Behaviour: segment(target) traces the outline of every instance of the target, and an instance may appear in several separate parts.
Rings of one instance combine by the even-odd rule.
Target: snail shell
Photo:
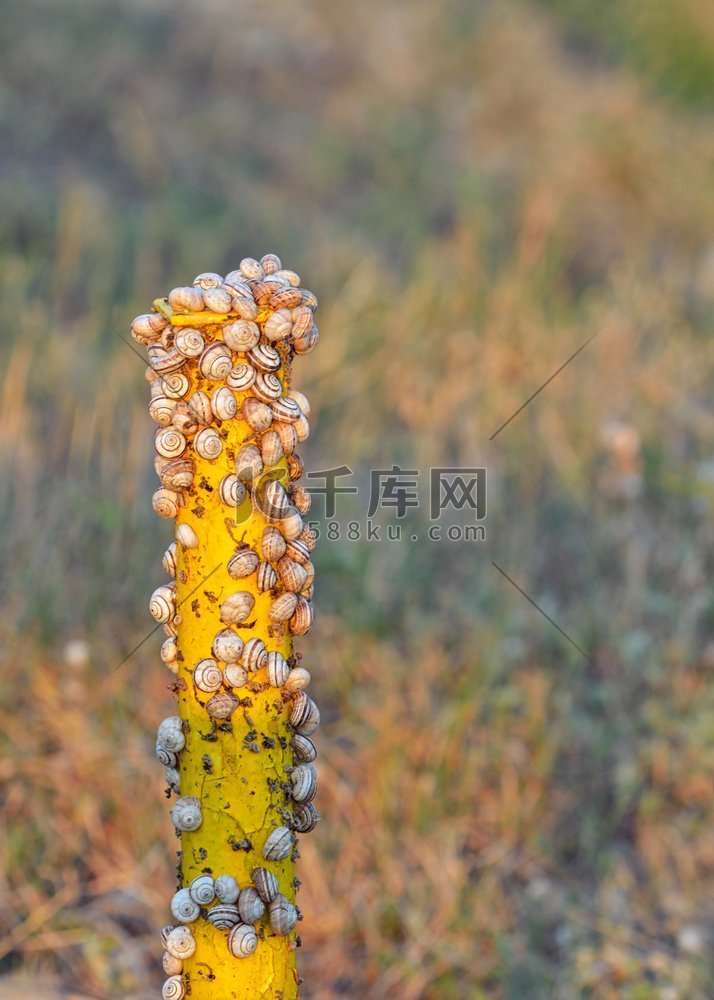
[[[307,688],[311,681],[311,676],[308,670],[302,667],[296,667],[291,670],[283,685],[287,691],[294,694]]]
[[[227,378],[232,368],[231,352],[223,343],[214,342],[205,348],[199,359],[199,370],[204,379],[219,380]]]
[[[184,924],[190,923],[196,920],[200,914],[200,906],[192,897],[188,888],[183,888],[176,892],[171,902],[171,912],[174,919]]]
[[[266,306],[273,293],[278,287],[256,278],[249,280],[253,297],[258,306]]]
[[[176,830],[189,832],[197,830],[202,825],[202,817],[200,801],[197,797],[191,796],[185,796],[178,799],[170,812],[171,817]]]
[[[168,298],[168,302],[175,310],[183,312],[196,312],[204,310],[204,298],[202,289],[196,287],[186,286],[172,289],[169,293]]]
[[[313,531],[306,524],[298,537],[308,548],[310,552],[313,552],[316,544],[317,539]]]
[[[252,321],[257,318],[259,311],[258,307],[251,294],[244,295],[242,294],[235,294],[232,300],[232,311],[238,314],[242,319]]]
[[[226,685],[232,688],[239,688],[244,686],[248,680],[248,673],[244,667],[237,663],[228,663],[225,668],[224,675],[224,681]]]
[[[181,507],[181,494],[170,490],[161,488],[152,495],[152,505],[155,512],[159,517],[170,519],[177,517]]]
[[[274,430],[278,435],[285,455],[290,455],[295,449],[298,443],[297,434],[293,425],[289,423],[282,422],[276,420],[274,424]]]
[[[271,621],[276,624],[288,621],[293,616],[298,600],[297,595],[290,593],[284,593],[277,598],[271,605],[269,611],[269,617]]]
[[[261,455],[259,449],[254,444],[248,444],[243,446],[238,452],[235,465],[237,478],[245,482],[251,482],[260,475],[264,467]]]
[[[300,290],[302,294],[302,304],[306,305],[314,312],[318,306],[318,301],[314,293],[307,289],[301,288]]]
[[[314,768],[312,764],[299,764],[293,768],[290,774],[290,779],[292,787],[292,797],[297,802],[304,802],[311,801],[315,796],[317,789],[317,776]]]
[[[242,503],[246,496],[246,489],[235,474],[229,474],[222,479],[219,485],[219,494],[223,503],[230,507],[237,507]]]
[[[173,928],[166,936],[164,943],[166,949],[170,954],[179,959],[184,960],[192,957],[196,950],[196,943],[191,930],[185,926],[179,926]]]
[[[178,431],[186,436],[191,436],[196,432],[198,425],[195,413],[187,402],[182,400],[176,402],[172,418],[172,426]]]
[[[268,430],[261,436],[259,444],[262,459],[265,466],[274,466],[283,457],[284,451],[281,439],[278,433],[274,430]]]
[[[292,851],[293,845],[293,836],[290,830],[284,826],[280,826],[271,832],[265,842],[262,853],[263,858],[269,861],[281,861],[288,857]]]
[[[162,645],[160,652],[160,656],[163,662],[168,666],[176,663],[178,656],[178,647],[176,637],[171,637],[166,639]]]
[[[301,596],[298,601],[295,611],[289,622],[289,627],[292,634],[296,636],[301,636],[306,634],[310,629],[314,622],[314,606],[310,601]]]
[[[235,397],[229,388],[221,387],[213,395],[210,402],[211,408],[216,418],[220,420],[229,420],[236,416],[237,408],[237,402]]]
[[[165,772],[165,777],[169,790],[179,795],[180,787],[180,775],[179,770],[173,767],[168,767]]]
[[[254,887],[250,886],[242,890],[238,904],[238,908],[241,920],[247,924],[254,924],[265,914],[265,905]]]
[[[277,563],[280,558],[286,553],[286,542],[279,530],[273,526],[267,526],[262,533],[261,546],[264,559],[270,562]]]
[[[212,651],[217,659],[227,663],[236,663],[240,660],[244,647],[244,640],[230,629],[222,629],[215,637],[212,646]]]
[[[243,923],[239,923],[234,926],[229,933],[227,942],[230,953],[237,958],[245,958],[250,956],[256,951],[258,944],[258,938],[253,927]]]
[[[215,881],[215,892],[217,897],[222,903],[233,904],[238,901],[240,892],[238,884],[235,878],[229,874],[224,874],[217,877]]]
[[[304,567],[285,556],[277,563],[277,569],[282,583],[286,590],[298,593],[303,589],[307,580],[307,572]]]
[[[258,567],[257,578],[257,587],[259,591],[264,592],[271,590],[276,585],[278,577],[276,571],[270,563],[262,561]]]
[[[275,253],[268,253],[261,257],[260,264],[265,275],[274,274],[282,269],[282,264],[280,259]]]
[[[298,441],[301,443],[308,439],[310,431],[310,426],[307,418],[303,413],[293,425],[297,434]]]
[[[162,629],[165,636],[170,637],[174,637],[178,635],[178,630],[176,622],[181,620],[177,617],[173,622],[167,623],[162,624]]]
[[[210,397],[203,391],[197,391],[191,397],[189,404],[190,408],[199,424],[206,426],[211,424],[213,418],[213,414]]]
[[[200,661],[193,670],[193,680],[196,687],[200,690],[207,693],[213,693],[219,689],[223,681],[223,674],[216,661],[210,658],[207,658]]]
[[[282,894],[278,894],[268,907],[270,925],[273,931],[279,935],[287,935],[293,930],[297,923],[298,915],[296,907],[285,898]]]
[[[206,709],[211,717],[222,720],[229,719],[233,713],[240,705],[240,701],[234,694],[227,692],[218,692],[211,697],[206,705]]]
[[[296,354],[303,356],[312,352],[317,345],[319,338],[317,327],[313,325],[311,331],[303,338],[293,340],[293,347]]]
[[[301,292],[297,288],[290,287],[284,288],[274,294],[270,299],[268,303],[270,309],[277,310],[281,310],[286,309],[290,310],[300,305],[302,298]]]
[[[177,572],[176,556],[177,550],[177,546],[176,542],[173,542],[166,551],[163,558],[162,564],[165,571],[170,577],[175,577]]]
[[[277,877],[267,869],[260,867],[253,870],[252,875],[252,880],[260,898],[266,905],[273,901],[278,893],[279,885]]]
[[[249,351],[247,360],[251,363],[256,370],[260,372],[272,372],[277,371],[281,364],[281,358],[276,349],[268,344],[259,344]]]
[[[185,747],[185,738],[182,721],[179,716],[174,716],[164,719],[160,724],[157,731],[157,744],[168,750],[178,753]]]
[[[190,382],[187,376],[182,372],[178,371],[164,376],[161,381],[161,385],[164,393],[167,397],[174,399],[180,399],[185,397],[189,391],[190,387]]]
[[[301,516],[294,507],[290,506],[286,514],[279,522],[279,529],[287,540],[290,541],[301,537],[304,529],[304,523]]]
[[[166,489],[177,490],[188,489],[192,486],[194,477],[194,464],[192,460],[184,458],[168,460],[160,475],[162,484]]]
[[[206,427],[199,431],[194,440],[193,445],[195,450],[199,456],[207,460],[213,461],[219,457],[223,450],[223,442],[217,431],[211,427]]]
[[[285,548],[285,555],[297,563],[304,565],[309,561],[310,551],[305,543],[298,538],[287,542]]]
[[[312,327],[314,322],[314,314],[312,309],[305,305],[299,305],[292,310],[292,333],[294,338],[299,339],[303,338],[308,334]],[[301,405],[301,409],[305,412],[305,408]]]
[[[247,577],[254,573],[258,566],[260,560],[258,554],[254,551],[250,549],[243,549],[233,556],[228,563],[228,573],[234,579],[238,579]]]
[[[240,270],[234,270],[228,273],[223,280],[222,285],[233,295],[237,294],[246,297],[251,296],[250,287],[246,278]]]
[[[227,624],[238,625],[245,621],[250,615],[253,610],[255,603],[255,599],[252,594],[246,591],[240,591],[230,595],[224,600],[220,606],[220,619]]]
[[[161,942],[164,947],[166,946],[166,942],[169,934],[175,929],[176,925],[166,925],[161,929],[160,934]]]
[[[310,697],[303,691],[299,691],[294,697],[290,713],[289,720],[292,726],[304,735],[311,735],[311,733],[305,731],[305,725],[315,717],[315,713],[318,713],[317,707]]]
[[[162,988],[162,1000],[182,1000],[186,995],[186,988],[180,976],[178,975],[173,975],[164,981]]]
[[[165,951],[162,957],[162,965],[164,973],[168,976],[180,975],[183,970],[183,961],[170,954],[169,952]]]
[[[273,276],[275,279],[279,276],[285,279],[288,284],[297,288],[300,284],[300,276],[292,270],[282,268],[275,272]]]
[[[188,888],[191,898],[200,906],[206,906],[213,902],[215,895],[214,879],[209,874],[201,874],[192,880]]]
[[[292,313],[290,309],[280,309],[270,315],[265,322],[263,328],[264,335],[269,341],[274,342],[282,341],[292,334]]]
[[[156,757],[159,762],[166,767],[175,768],[178,762],[178,756],[174,751],[166,749],[161,743],[157,741],[156,746]]]
[[[205,272],[196,276],[193,281],[193,285],[204,290],[211,288],[217,288],[221,286],[224,280],[222,276],[214,272]]]
[[[316,759],[317,751],[314,742],[307,737],[297,733],[293,735],[292,744],[294,759],[301,763],[310,763]]]
[[[165,349],[161,344],[152,344],[147,351],[149,362],[155,372],[162,375],[166,375],[177,371],[185,365],[187,359],[177,349]]]
[[[291,822],[291,827],[295,832],[304,834],[313,831],[320,819],[319,813],[311,801],[306,803],[297,803],[294,807]]]
[[[175,584],[167,584],[161,586],[154,591],[150,600],[149,610],[152,617],[159,623],[168,623],[175,617],[176,611],[176,605]]]
[[[246,397],[242,405],[241,413],[243,418],[252,430],[259,432],[266,430],[272,422],[273,416],[272,410],[268,405],[253,397]]]
[[[242,665],[250,672],[255,672],[264,667],[267,663],[267,651],[264,643],[258,636],[250,639],[246,642],[241,660]]]
[[[274,520],[280,520],[284,518],[290,506],[286,492],[281,483],[276,480],[271,480],[260,490],[260,508],[267,517]]]
[[[267,678],[270,685],[274,687],[279,688],[283,686],[290,672],[290,668],[282,654],[278,651],[272,651],[268,653],[267,664]]]
[[[311,494],[304,488],[292,483],[288,489],[288,494],[292,503],[298,511],[303,518],[310,512],[312,501]]]
[[[309,587],[313,586],[315,575],[315,569],[314,564],[309,560],[305,565],[305,569],[307,573],[307,579],[304,587],[302,593]]]
[[[158,454],[164,458],[171,459],[180,457],[184,452],[187,446],[187,441],[183,434],[173,427],[168,427],[157,431],[155,438],[155,448]]]
[[[192,527],[185,523],[177,525],[176,534],[177,541],[186,549],[190,549],[198,547],[199,541],[198,537]]]
[[[149,407],[149,413],[152,419],[161,427],[166,427],[171,423],[176,403],[176,401],[164,395],[158,395],[152,398]]]
[[[289,423],[297,421],[302,414],[302,412],[296,401],[289,396],[283,396],[274,400],[271,404],[275,419]]]
[[[134,339],[143,345],[147,345],[159,339],[163,331],[168,325],[168,320],[160,314],[156,313],[138,315],[131,323],[131,333]]]
[[[231,310],[232,302],[232,296],[227,290],[217,287],[204,290],[204,300],[206,309],[218,314],[223,314],[227,313]]]
[[[257,324],[248,320],[240,320],[223,327],[223,337],[225,344],[234,351],[241,353],[246,353],[250,351],[259,343],[260,337],[260,330]]]
[[[301,412],[308,418],[311,416],[311,407],[307,396],[298,390],[292,388],[287,393],[288,397],[294,400],[297,404]]]
[[[299,480],[302,476],[304,472],[304,464],[299,455],[290,453],[286,448],[288,472],[290,480],[293,481]]]
[[[263,277],[263,271],[261,263],[253,258],[247,257],[242,259],[239,265],[240,274],[246,279]]]
[[[205,342],[203,336],[198,330],[191,328],[182,328],[175,334],[174,344],[175,348],[183,355],[187,358],[195,358],[200,356],[203,352],[205,348]]]
[[[228,930],[240,922],[240,914],[237,906],[230,903],[219,903],[208,912],[207,918],[209,922],[219,930]]]
[[[282,384],[278,376],[273,373],[259,372],[252,387],[256,397],[266,402],[270,402],[280,396],[282,392]]]
[[[242,362],[235,365],[231,370],[227,378],[227,385],[233,390],[239,392],[245,391],[252,387],[255,382],[257,374],[254,368],[245,362]]]

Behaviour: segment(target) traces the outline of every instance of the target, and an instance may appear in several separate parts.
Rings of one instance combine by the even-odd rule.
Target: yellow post
[[[258,261],[248,258],[230,275],[200,274],[191,287],[177,288],[132,324],[132,335],[149,349],[150,414],[156,420],[156,468],[162,483],[152,502],[158,515],[176,519],[176,540],[164,556],[164,567],[174,579],[153,593],[150,612],[166,631],[161,657],[174,673],[179,712],[159,725],[156,756],[167,767],[172,819],[181,841],[179,887],[171,903],[171,923],[163,930],[165,982],[162,995],[169,1000],[190,996],[191,1000],[272,997],[289,1000],[299,995],[296,965],[295,849],[297,833],[310,831],[316,825],[313,733],[320,714],[305,690],[311,678],[293,649],[293,636],[305,634],[312,623],[313,568],[310,558],[315,538],[302,520],[309,510],[309,495],[297,483],[303,468],[294,448],[309,434],[307,398],[290,386],[293,357],[313,350],[319,336],[314,323],[315,297],[270,253]]]

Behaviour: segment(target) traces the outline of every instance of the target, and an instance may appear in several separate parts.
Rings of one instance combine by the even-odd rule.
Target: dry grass
[[[714,993],[711,798],[714,646],[711,641],[712,382],[711,318],[714,301],[713,202],[709,191],[714,129],[705,113],[714,49],[705,3],[662,4],[660,18],[645,18],[634,0],[585,15],[579,0],[387,5],[320,0],[300,8],[247,6],[238,18],[221,3],[88,3],[10,2],[0,37],[6,74],[0,271],[7,320],[0,390],[3,585],[0,894],[0,997],[49,996],[51,988],[102,998],[157,995],[160,927],[172,888],[174,842],[151,749],[156,723],[172,708],[155,636],[118,670],[114,667],[148,629],[146,599],[160,577],[163,529],[151,514],[150,432],[141,364],[117,336],[156,293],[207,268],[228,268],[245,253],[277,248],[321,296],[321,347],[297,377],[316,405],[316,431],[304,455],[311,468],[351,464],[364,487],[371,466],[488,465],[490,483],[487,545],[324,543],[318,557],[320,619],[305,649],[326,721],[320,734],[321,826],[301,847],[305,998],[379,1000],[706,1000]],[[493,441],[492,433],[575,349],[595,334],[593,344]],[[495,572],[501,564],[591,656],[585,660]],[[680,53],[695,32],[696,73]],[[365,494],[343,510],[362,517]]]

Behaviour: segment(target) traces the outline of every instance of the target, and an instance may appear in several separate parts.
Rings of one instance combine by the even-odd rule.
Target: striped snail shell
[[[168,519],[177,517],[181,507],[181,494],[164,488],[160,488],[152,495],[152,506],[155,512],[159,517]]]
[[[276,584],[278,579],[277,572],[269,562],[261,562],[258,567],[256,584],[259,591],[264,592],[271,590]]]
[[[293,616],[298,600],[297,595],[290,593],[284,593],[277,598],[271,605],[269,611],[269,619],[275,624],[279,624],[287,621]]]
[[[219,689],[223,681],[223,674],[216,661],[210,658],[207,658],[200,661],[193,670],[193,680],[196,687],[200,690],[207,693],[213,693]]]
[[[163,632],[166,637],[176,637],[178,634],[178,630],[177,623],[181,620],[178,615],[172,622],[168,623],[163,623],[161,627]]]
[[[249,672],[255,672],[261,669],[266,665],[268,656],[265,644],[259,637],[253,637],[246,642],[241,659],[242,664]]]
[[[192,957],[196,950],[196,943],[190,928],[183,926],[176,926],[166,936],[164,943],[166,949],[170,954],[179,959],[184,960]]]
[[[227,313],[231,310],[232,302],[232,296],[227,290],[217,287],[204,290],[204,300],[206,309],[218,314],[223,314]]]
[[[306,668],[300,666],[292,669],[289,674],[283,685],[287,691],[294,694],[307,688],[311,681],[311,676],[309,672]]]
[[[320,818],[319,813],[311,801],[306,803],[296,803],[294,807],[291,821],[291,827],[295,832],[305,834],[314,830]]]
[[[204,299],[202,289],[196,287],[186,286],[172,289],[169,293],[168,298],[168,302],[175,310],[183,312],[196,312],[204,310]]]
[[[172,899],[170,907],[173,918],[183,924],[191,923],[196,920],[200,914],[200,907],[196,901],[192,898],[188,888],[183,888],[176,892]]]
[[[304,567],[285,556],[278,562],[277,567],[281,582],[286,590],[298,593],[303,589],[307,579],[307,572]]]
[[[224,681],[226,685],[232,688],[239,688],[244,686],[248,680],[248,674],[245,667],[237,663],[231,662],[226,665],[224,672]]]
[[[260,264],[265,275],[274,274],[282,269],[282,264],[280,259],[275,253],[267,253],[261,257]]]
[[[212,652],[217,659],[227,663],[236,663],[240,660],[244,647],[244,640],[230,629],[222,629],[215,637],[212,646]]]
[[[300,284],[300,276],[295,272],[289,269],[281,268],[280,270],[274,273],[273,277],[277,278],[278,276],[283,277],[288,284],[294,287],[298,287]]]
[[[178,656],[178,647],[177,640],[174,636],[166,639],[162,645],[160,652],[160,656],[163,662],[168,666],[170,666],[176,663]]]
[[[162,988],[162,1000],[182,1000],[186,995],[186,988],[180,976],[178,975],[172,975],[164,981]]]
[[[301,596],[298,601],[295,611],[289,622],[290,632],[296,636],[303,636],[309,631],[314,622],[314,606],[310,601]]]
[[[292,739],[292,747],[295,760],[302,763],[310,763],[316,759],[317,751],[314,742],[307,737],[299,733],[295,733]]]
[[[163,331],[168,325],[168,320],[160,314],[156,313],[138,315],[131,323],[131,333],[134,339],[143,345],[147,345],[159,339]]]
[[[312,352],[317,345],[319,338],[317,327],[313,325],[309,333],[303,338],[293,340],[293,348],[296,354],[302,356],[306,355]]]
[[[292,314],[290,309],[282,309],[271,314],[265,322],[263,328],[264,335],[269,341],[274,342],[282,341],[291,335],[292,331]]]
[[[279,885],[277,877],[267,869],[260,867],[253,870],[251,878],[261,900],[268,905],[278,894]]]
[[[222,285],[234,295],[251,296],[250,285],[249,285],[246,278],[240,270],[233,270],[227,274],[223,280]]]
[[[315,717],[315,713],[318,713],[317,707],[310,697],[303,691],[299,691],[293,699],[292,705],[289,718],[290,724],[298,731],[308,736],[312,734],[306,731],[304,727],[308,723]]]
[[[223,343],[214,342],[205,348],[199,359],[199,371],[204,378],[215,380],[221,380],[228,376],[232,368],[231,352]]]
[[[269,835],[263,847],[262,855],[265,860],[272,861],[281,861],[288,857],[292,851],[293,845],[293,836],[290,830],[284,826],[280,826],[273,830]]]
[[[183,970],[183,961],[170,954],[169,952],[165,951],[162,957],[162,965],[165,975],[170,976],[176,976],[181,974]]]
[[[215,895],[215,888],[212,876],[205,874],[201,874],[193,879],[189,885],[188,890],[193,900],[200,906],[206,906],[213,902]]]
[[[167,427],[171,422],[175,406],[175,401],[164,395],[157,395],[152,398],[149,407],[149,413],[152,419],[161,427]]]
[[[301,516],[294,507],[289,506],[286,514],[279,522],[279,528],[288,542],[301,537],[304,529],[304,523]]]
[[[258,278],[253,279],[249,279],[252,295],[256,303],[261,307],[266,306],[270,298],[278,286],[274,286]]]
[[[228,903],[219,903],[208,912],[207,919],[213,926],[220,930],[228,930],[240,922],[240,916],[238,906]]]
[[[317,776],[314,768],[312,764],[299,764],[293,768],[290,774],[290,780],[292,787],[292,797],[297,802],[302,802],[311,801],[315,796],[317,789]]]
[[[161,384],[164,394],[168,397],[174,399],[180,399],[185,397],[189,391],[190,387],[190,382],[187,376],[182,372],[176,372],[166,375],[161,380]]]
[[[305,565],[305,569],[307,573],[307,579],[303,591],[308,587],[310,587],[313,585],[315,576],[315,569],[314,564],[309,560]]]
[[[302,294],[302,304],[307,305],[314,312],[318,306],[318,302],[317,298],[312,291],[302,288],[300,290]]]
[[[247,444],[240,449],[236,457],[235,467],[237,477],[244,482],[251,482],[260,475],[264,467],[261,455],[259,449],[254,444]]]
[[[191,459],[180,458],[178,459],[168,460],[160,475],[162,484],[165,488],[175,490],[189,489],[193,483],[195,465]]]
[[[232,311],[245,320],[253,321],[257,318],[259,311],[258,307],[251,294],[244,295],[242,294],[234,294],[232,301]]]
[[[307,418],[303,413],[293,425],[297,434],[298,441],[301,443],[308,439],[310,431],[310,426]]]
[[[288,473],[290,481],[296,481],[300,479],[304,472],[304,463],[298,454],[289,453],[286,448]],[[292,425],[284,425],[288,427]]]
[[[270,651],[268,655],[266,668],[268,681],[271,686],[278,688],[283,686],[290,672],[290,668],[282,654],[278,651]]]
[[[157,731],[157,744],[168,750],[178,753],[185,747],[185,736],[183,730],[183,724],[180,716],[172,716],[163,720],[160,724]]]
[[[255,598],[247,591],[239,591],[230,595],[224,600],[220,606],[220,619],[227,624],[238,625],[245,621],[250,615],[253,610],[255,603]]]
[[[187,441],[183,434],[182,434],[173,427],[168,427],[157,431],[155,438],[155,447],[158,454],[164,458],[171,459],[180,457],[184,452],[187,446]]]
[[[304,565],[309,561],[310,551],[305,543],[299,539],[294,539],[286,543],[285,550],[285,555],[292,560],[297,563]]]
[[[298,537],[308,548],[310,552],[313,552],[316,544],[317,539],[313,531],[306,524]]]
[[[290,423],[298,420],[302,413],[301,409],[295,400],[289,396],[282,396],[274,401],[270,404],[276,420]]]
[[[236,416],[237,408],[237,402],[235,397],[230,389],[226,387],[221,387],[213,395],[210,402],[211,408],[216,418],[220,420],[229,420]]]
[[[194,414],[198,423],[204,426],[208,426],[212,422],[213,414],[210,397],[203,391],[197,391],[191,397],[189,403],[191,410]]]
[[[185,365],[187,359],[177,349],[165,349],[161,344],[152,344],[147,351],[149,362],[154,371],[162,375],[166,375],[177,371]]]
[[[191,796],[185,796],[178,799],[170,812],[172,820],[176,829],[180,831],[194,831],[201,827],[202,821],[202,817],[200,801],[197,797]]]
[[[259,344],[250,350],[247,359],[258,372],[272,372],[277,371],[281,364],[281,358],[276,349],[268,344]]]
[[[217,877],[215,881],[215,892],[217,897],[222,903],[233,904],[238,901],[240,892],[238,884],[235,878],[229,874],[224,874]]]
[[[246,489],[235,474],[229,474],[222,479],[219,485],[219,494],[223,503],[230,507],[237,507],[242,503],[246,496]]]
[[[260,438],[259,445],[262,459],[265,466],[274,466],[283,457],[284,451],[280,436],[275,430],[267,430]]]
[[[205,346],[205,342],[203,337],[199,330],[187,327],[178,330],[175,336],[174,343],[175,348],[183,355],[187,358],[195,358],[200,356],[204,350]]]
[[[177,541],[186,549],[198,548],[199,540],[193,528],[189,524],[183,523],[177,526],[176,533]]]
[[[311,416],[311,409],[308,397],[297,389],[292,388],[288,390],[287,396],[296,402],[301,412],[308,418]]]
[[[240,274],[246,279],[263,277],[263,271],[261,263],[253,258],[247,257],[242,259],[239,265]]]
[[[178,762],[178,756],[174,751],[166,749],[161,743],[157,741],[156,746],[156,758],[163,766],[175,768]]]
[[[234,579],[238,579],[250,576],[257,568],[260,560],[258,554],[254,551],[250,549],[243,549],[238,552],[232,557],[228,563],[228,573]]]
[[[291,310],[295,307],[300,305],[302,297],[301,293],[297,288],[290,287],[284,288],[274,294],[270,299],[268,303],[270,309],[277,310],[282,310],[284,309]]]
[[[171,621],[175,617],[176,611],[176,599],[175,584],[166,584],[157,588],[151,596],[149,608],[151,616],[159,623],[166,623]]]
[[[166,947],[166,942],[169,934],[175,929],[176,925],[166,925],[160,930],[160,935],[162,946]]]
[[[234,351],[241,353],[246,353],[250,351],[259,343],[260,337],[260,330],[257,324],[248,320],[240,320],[223,327],[223,337],[225,344]]]
[[[241,411],[242,418],[246,421],[251,429],[259,432],[266,430],[272,422],[273,416],[271,408],[267,405],[254,397],[250,396],[244,399]]]
[[[275,563],[286,553],[286,542],[279,530],[273,526],[267,526],[264,530],[262,535],[261,544],[262,553],[265,560]]]
[[[204,290],[211,288],[217,288],[221,286],[224,280],[222,276],[214,272],[204,272],[195,277],[192,284],[197,287]]]
[[[178,431],[186,436],[190,436],[194,434],[198,427],[198,423],[195,413],[187,402],[181,400],[176,403],[172,417],[172,426]]]
[[[250,365],[244,362],[240,362],[233,367],[227,377],[227,385],[234,391],[240,392],[245,391],[252,387],[255,382],[257,374],[254,368]]]
[[[304,488],[296,484],[291,484],[288,488],[288,495],[293,505],[301,516],[305,516],[310,512],[312,501],[311,494]]]
[[[180,775],[179,770],[173,767],[167,767],[165,773],[165,778],[169,791],[174,793],[179,794],[180,790]]]
[[[252,387],[256,397],[266,402],[270,402],[280,396],[282,392],[282,384],[278,376],[273,373],[259,372]]]
[[[270,479],[260,491],[260,508],[267,517],[274,520],[279,520],[285,517],[287,511],[290,505],[288,499],[285,489],[279,481]]]
[[[314,322],[314,312],[306,305],[299,305],[292,310],[292,333],[294,338],[300,339],[306,336],[312,327]],[[305,412],[304,408],[301,404],[301,409]]]
[[[297,923],[298,915],[296,907],[285,898],[282,894],[278,894],[274,900],[270,903],[268,910],[271,929],[278,935],[287,935],[293,930]]]
[[[273,426],[275,431],[278,435],[285,455],[291,455],[298,443],[297,432],[292,424],[276,420]]]
[[[211,427],[206,427],[199,431],[194,440],[193,445],[195,450],[199,456],[207,460],[213,461],[219,457],[223,450],[223,442],[217,431]]]
[[[239,923],[232,928],[228,936],[227,942],[229,951],[235,958],[245,958],[250,956],[256,951],[258,944],[258,938],[253,927],[243,923]]]
[[[257,890],[253,886],[249,886],[241,891],[238,907],[240,918],[246,924],[254,924],[265,914],[265,905],[259,895]]]
[[[175,577],[177,572],[176,556],[177,550],[177,543],[173,541],[166,551],[163,557],[162,564],[165,571],[170,577]]]
[[[218,692],[211,697],[205,706],[208,713],[212,718],[224,720],[229,719],[233,713],[240,705],[240,701],[234,694],[227,692]]]

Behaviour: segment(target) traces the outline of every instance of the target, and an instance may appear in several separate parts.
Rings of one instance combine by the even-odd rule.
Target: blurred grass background
[[[149,629],[147,605],[170,529],[151,512],[151,430],[141,363],[118,336],[155,296],[209,268],[226,273],[244,256],[276,250],[320,297],[320,350],[298,366],[297,382],[313,401],[315,431],[303,454],[309,468],[486,464],[490,477],[487,545],[324,543],[318,553],[318,624],[303,647],[326,722],[320,732],[320,828],[301,845],[305,998],[709,1000],[714,994],[714,827],[711,814],[714,719],[714,601],[712,597],[714,210],[714,12],[706,0],[542,0],[272,4],[151,0],[6,0],[0,26],[0,276],[3,303],[0,462],[2,597],[0,920],[0,996],[155,997],[160,981],[158,928],[167,919],[175,850],[152,748],[156,724],[172,707],[156,635],[117,671],[115,666]],[[589,653],[583,658],[491,567],[494,559]],[[574,350],[597,333],[585,351],[490,444],[490,436]],[[365,495],[344,510],[363,515]]]

